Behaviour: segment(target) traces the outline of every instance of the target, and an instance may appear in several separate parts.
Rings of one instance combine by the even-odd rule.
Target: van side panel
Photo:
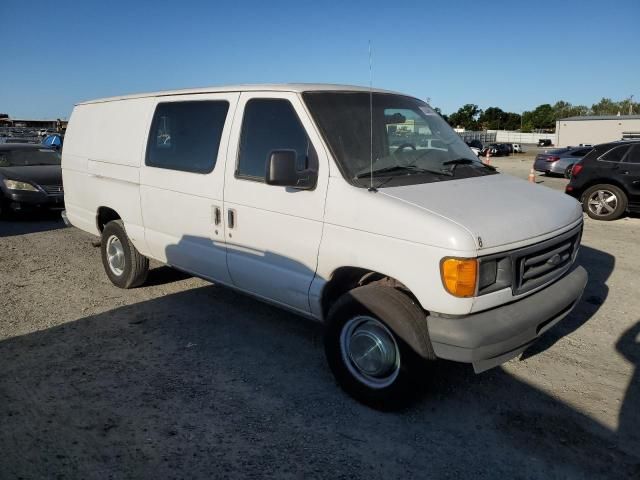
[[[127,233],[138,250],[145,255],[149,254],[145,239],[140,203],[139,166],[143,156],[153,101],[153,97],[101,103],[79,105],[74,108],[68,127],[62,157],[63,180],[65,191],[65,206],[70,223],[79,228],[92,234],[99,235],[96,217],[99,207],[107,207],[117,212],[124,222]]]
[[[74,108],[65,139],[64,152],[71,155],[83,156],[93,160],[135,167],[140,167],[141,154],[146,138],[149,109],[154,100],[153,98],[145,98],[120,101],[79,105]]]
[[[423,308],[430,311],[461,315],[470,313],[473,303],[473,298],[456,298],[446,292],[440,278],[440,261],[445,256],[476,257],[477,253],[474,240],[466,229],[436,214],[432,214],[410,204],[402,203],[379,192],[371,192],[366,189],[354,187],[337,178],[330,178],[325,215],[325,222],[318,260],[317,272],[309,292],[309,297],[312,313],[321,319],[321,298],[324,285],[329,281],[336,270],[342,267],[354,267],[374,271],[394,278],[404,284],[417,298]]]

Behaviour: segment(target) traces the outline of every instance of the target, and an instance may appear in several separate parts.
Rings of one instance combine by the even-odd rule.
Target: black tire
[[[143,284],[147,278],[149,262],[148,258],[140,254],[127,236],[122,220],[115,220],[107,223],[102,233],[101,250],[102,261],[106,274],[113,284],[124,289],[134,288]],[[123,258],[124,265],[120,274],[115,273],[109,263],[107,252],[108,242],[111,237],[116,237],[122,247],[124,253]]]
[[[583,211],[590,217],[597,220],[608,221],[615,220],[621,217],[626,211],[628,200],[626,195],[618,186],[607,184],[599,184],[591,187],[586,190],[582,197]],[[593,196],[597,196],[599,192],[603,192],[603,198],[609,198],[608,195],[615,195],[615,204],[613,201],[606,203],[613,209],[609,211],[604,208],[601,209],[601,213],[598,213],[597,205],[589,203]],[[596,201],[597,197],[592,200]]]
[[[422,367],[427,367],[428,362],[436,359],[428,334],[425,312],[407,295],[394,288],[377,285],[369,285],[356,288],[340,297],[330,310],[327,318],[324,341],[326,357],[337,382],[344,391],[361,403],[380,410],[395,410],[406,406],[416,398],[420,390],[416,372]],[[359,370],[349,353],[345,351],[342,335],[355,320],[365,317],[373,319],[382,324],[391,335],[397,347],[398,359],[394,372],[388,384],[373,387],[365,383],[352,372]]]

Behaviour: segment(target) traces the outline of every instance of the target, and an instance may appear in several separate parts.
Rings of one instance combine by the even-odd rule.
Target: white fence
[[[488,130],[487,133],[496,133],[496,142],[518,143],[523,144],[537,144],[540,139],[550,139],[554,145],[557,143],[555,133],[524,133],[516,131],[494,130]]]

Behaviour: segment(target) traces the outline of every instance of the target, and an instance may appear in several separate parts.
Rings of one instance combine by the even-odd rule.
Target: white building
[[[561,119],[556,122],[556,146],[569,146],[583,144],[598,144],[622,139],[624,137],[638,136],[640,133],[640,115],[622,115],[618,116],[580,116]]]

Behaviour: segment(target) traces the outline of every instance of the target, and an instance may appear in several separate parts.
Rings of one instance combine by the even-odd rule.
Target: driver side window
[[[260,182],[264,182],[266,171],[266,166],[270,153],[277,150],[292,150],[296,152],[296,162],[298,171],[309,169],[317,171],[317,156],[312,144],[292,105],[288,100],[278,99],[252,99],[247,102],[244,114],[236,173],[236,177]]]

